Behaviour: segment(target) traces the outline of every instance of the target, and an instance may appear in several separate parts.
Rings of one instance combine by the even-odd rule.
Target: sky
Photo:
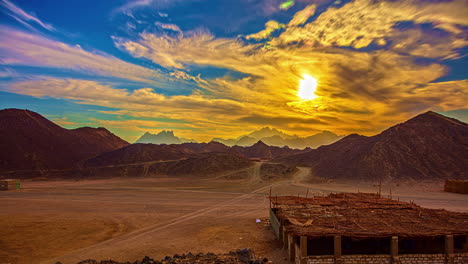
[[[356,0],[352,1],[308,0],[124,0],[108,1],[72,0],[0,0],[0,108],[17,108],[34,110],[67,129],[85,126],[104,127],[132,143],[146,132],[156,133],[162,130],[173,130],[177,136],[208,142],[213,137],[234,138],[265,126],[277,128],[287,133],[307,136],[326,130],[342,135],[354,133],[372,135],[423,112],[432,110],[467,122],[468,118],[468,0]],[[299,91],[302,86],[309,86],[311,80],[318,86]]]

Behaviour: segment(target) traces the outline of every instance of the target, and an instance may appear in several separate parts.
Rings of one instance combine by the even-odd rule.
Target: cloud
[[[310,17],[314,15],[316,9],[316,5],[314,4],[310,5],[309,5],[301,11],[297,12],[288,24],[289,27],[298,26],[304,24]]]
[[[143,33],[138,40],[122,40],[115,44],[134,56],[146,58],[167,68],[185,69],[190,65],[206,65],[229,69],[249,75],[240,79],[225,77],[204,80],[199,86],[198,95],[204,98],[221,99],[239,102],[243,106],[244,114],[230,115],[229,111],[223,111],[226,118],[224,122],[244,123],[249,127],[273,124],[284,130],[305,131],[312,129],[328,129],[342,134],[356,132],[375,133],[395,123],[400,122],[424,110],[435,109],[445,110],[463,108],[464,104],[460,98],[467,98],[461,93],[444,92],[440,88],[449,84],[432,82],[447,74],[447,68],[439,63],[420,63],[413,57],[418,51],[387,50],[361,51],[330,46],[312,47],[305,45],[272,46],[268,48],[259,44],[247,44],[238,39],[218,38],[207,32],[201,32],[194,34],[183,34],[173,37],[163,34],[155,34]],[[318,79],[317,99],[309,101],[300,100],[297,95],[297,88],[300,80],[305,73]],[[456,85],[458,90],[466,92],[468,88],[465,82],[460,81],[449,85]],[[291,24],[306,23],[305,18]],[[403,107],[410,104],[414,107]],[[432,47],[438,46],[431,42]]]
[[[188,2],[188,0],[130,0],[124,4],[112,10],[111,17],[121,13],[125,14],[129,16],[133,16],[133,12],[140,9],[147,8],[152,8],[160,10],[168,8],[179,3]],[[158,14],[162,17],[166,17],[167,14],[159,12]]]
[[[466,0],[447,1],[436,3],[429,1],[406,0],[396,1],[386,1],[356,0],[337,8],[331,7],[321,14],[312,22],[307,24],[303,27],[292,26],[287,28],[280,36],[271,43],[274,45],[288,45],[292,43],[300,43],[310,46],[350,46],[358,49],[366,47],[374,42],[380,45],[385,45],[387,42],[387,37],[396,30],[394,26],[399,22],[404,21],[413,21],[418,24],[427,23],[432,23],[437,27],[447,30],[452,33],[456,34],[460,33],[459,25],[464,26],[468,25],[468,17],[465,15],[468,11],[468,6]],[[457,39],[460,36],[452,36]]]
[[[119,89],[110,84],[87,80],[50,78],[46,77],[14,83],[6,88],[11,92],[39,97],[47,96],[118,109],[103,113],[126,117],[133,120],[95,121],[110,126],[140,132],[172,127],[183,137],[207,140],[210,136],[234,137],[266,125],[305,136],[316,130],[329,130],[339,134],[358,133],[372,134],[427,110],[449,111],[466,108],[468,81],[437,82],[450,70],[438,60],[458,57],[460,50],[467,44],[462,25],[466,22],[457,8],[463,9],[459,1],[435,3],[430,1],[383,1],[357,0],[340,6],[330,7],[319,15],[315,15],[316,6],[310,4],[295,14],[283,28],[275,21],[267,22],[265,30],[247,37],[254,40],[270,39],[253,45],[241,38],[218,38],[207,30],[184,32],[175,24],[157,24],[161,29],[157,34],[146,31],[133,38],[113,38],[117,47],[137,58],[148,60],[165,68],[160,72],[125,63],[109,55],[87,51],[32,35],[13,36],[13,42],[0,41],[0,49],[7,49],[11,55],[3,60],[12,64],[31,63],[44,66],[65,67],[75,70],[85,70],[127,78],[134,78],[150,83],[167,78],[193,83],[197,88],[188,95],[166,95],[159,93],[143,84],[137,90]],[[300,80],[305,73],[318,79],[317,98],[304,101],[296,95]],[[205,79],[191,71],[201,66],[216,67],[242,73],[240,78],[227,76]],[[399,22],[410,20],[412,25],[401,29]],[[433,59],[420,61],[420,56]],[[163,71],[169,72],[165,77],[160,76]],[[277,1],[260,1],[264,4]],[[97,56],[99,63],[94,64]],[[274,32],[283,32],[278,36]]]
[[[458,49],[462,48],[468,44],[468,40],[461,38],[455,37],[449,32],[438,29],[426,29],[418,25],[406,29],[395,31],[387,37],[393,42],[390,46],[395,51],[421,57],[447,59],[456,59],[464,55],[460,54],[459,53]]]
[[[24,25],[31,27],[29,23],[27,23],[27,21],[31,21],[50,31],[55,31],[55,28],[50,24],[42,22],[40,19],[33,15],[28,13],[10,1],[8,0],[0,0],[0,6],[2,6],[5,10],[4,12],[16,20]]]
[[[182,32],[180,28],[177,25],[173,24],[168,24],[159,22],[155,22],[155,25],[163,29],[171,30],[177,32]]]
[[[145,7],[150,5],[155,1],[153,0],[132,0],[134,1],[129,1],[123,5],[114,9],[111,14],[112,15],[119,13],[131,14],[131,11],[135,9]]]
[[[278,21],[270,20],[265,25],[265,29],[259,32],[246,36],[246,39],[252,39],[259,40],[268,38],[273,32],[284,27],[284,25],[277,22]]]
[[[216,113],[223,113],[228,110],[232,115],[241,114],[244,110],[242,104],[238,102],[229,100],[204,98],[198,95],[182,96],[183,95],[171,96],[167,96],[155,92],[150,88],[142,88],[132,91],[114,88],[110,85],[104,84],[94,81],[75,79],[62,79],[46,77],[40,79],[14,83],[7,90],[11,92],[38,97],[48,97],[75,100],[81,103],[96,105],[127,110],[144,111],[153,110],[159,113],[167,113],[162,116],[179,119],[192,116],[196,118],[198,114],[207,112]]]
[[[78,126],[81,124],[77,122],[70,121],[68,117],[57,117],[55,118],[51,118],[52,121],[57,124],[61,126]]]
[[[47,97],[72,100],[78,103],[121,109],[117,111],[102,111],[103,113],[130,116],[138,118],[146,117],[166,119],[157,126],[153,128],[155,130],[162,126],[167,127],[176,127],[182,130],[200,130],[198,137],[207,140],[211,135],[205,131],[222,130],[215,133],[222,136],[232,134],[233,121],[251,112],[248,105],[233,100],[209,98],[195,94],[186,96],[179,95],[175,96],[166,96],[155,92],[149,88],[143,88],[132,91],[115,88],[109,85],[93,81],[76,79],[61,79],[46,77],[40,79],[18,82],[9,86],[6,91],[14,93],[28,95],[40,98]],[[107,124],[113,124],[115,128],[123,128],[114,123]],[[236,133],[242,133],[241,129],[236,129]],[[134,128],[126,127],[131,132]],[[146,130],[152,130],[146,126]]]
[[[237,121],[251,123],[259,125],[270,125],[274,126],[283,127],[288,125],[301,124],[309,124],[316,125],[318,124],[323,125],[327,125],[328,123],[317,118],[313,118],[305,117],[300,118],[292,116],[293,117],[283,116],[280,117],[276,116],[268,116],[260,114],[256,114],[249,116],[241,118]]]
[[[73,46],[50,39],[40,35],[28,33],[4,26],[0,26],[0,30],[2,37],[0,40],[0,63],[7,65],[21,65],[67,69],[92,75],[96,75],[111,76],[141,82],[159,85],[163,88],[168,87],[165,84],[167,77],[155,70],[129,63],[107,54],[100,52],[93,52],[84,50],[79,45]]]
[[[246,46],[241,42],[235,39],[216,39],[209,32],[201,32],[195,32],[184,36],[183,34],[173,37],[163,34],[158,35],[149,33],[141,33],[139,41],[134,41],[116,38],[116,46],[132,54],[133,56],[147,58],[158,64],[168,68],[174,68],[183,69],[185,64],[197,63],[195,64],[215,65],[219,59],[221,66],[225,66],[224,62],[227,60],[238,61],[241,54],[251,52],[255,46]]]
[[[4,67],[0,67],[0,78],[8,78],[17,77],[18,75],[18,73],[14,70],[10,68]]]

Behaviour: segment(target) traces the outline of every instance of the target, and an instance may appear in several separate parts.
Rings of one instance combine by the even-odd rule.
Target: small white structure
[[[16,179],[8,179],[4,180],[0,180],[0,190],[18,190],[21,188],[21,184],[20,180]]]

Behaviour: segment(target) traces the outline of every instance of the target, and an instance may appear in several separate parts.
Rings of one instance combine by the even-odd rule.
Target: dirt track
[[[279,245],[273,238],[271,231],[255,223],[255,218],[267,218],[269,202],[266,198],[272,183],[254,183],[250,181],[203,181],[183,179],[150,179],[121,179],[74,181],[24,182],[22,191],[0,192],[0,230],[6,230],[0,240],[0,263],[53,263],[60,261],[65,264],[74,263],[86,259],[112,259],[120,261],[134,261],[146,255],[158,258],[183,252],[226,252],[237,248],[252,247],[259,256],[265,256],[275,260],[275,263],[282,263],[285,256],[284,252],[278,249]],[[393,195],[405,200],[414,200],[424,206],[462,211],[468,209],[468,200],[465,195],[442,193],[438,185],[428,184],[423,186],[411,185],[393,186]],[[309,195],[328,192],[349,191],[377,191],[376,187],[369,184],[332,183],[304,184],[300,181],[309,170],[302,168],[293,180],[274,183],[272,187],[274,195],[290,194],[303,196],[309,187]],[[391,186],[383,186],[383,193],[387,194],[386,188]]]

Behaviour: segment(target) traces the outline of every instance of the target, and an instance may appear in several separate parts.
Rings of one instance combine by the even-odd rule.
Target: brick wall
[[[445,254],[408,254],[406,255],[400,255],[399,257],[400,263],[398,264],[445,264],[446,262],[446,258]]]
[[[340,260],[339,264],[410,264],[468,264],[468,253],[459,253],[454,255],[446,260],[446,256],[443,254],[420,254],[404,255],[400,255],[398,261],[392,261],[391,256],[387,255],[343,255]],[[335,264],[335,260],[334,256],[306,256],[306,264]],[[300,264],[301,259],[297,249],[295,263]]]
[[[308,264],[335,264],[335,260],[333,256],[308,256],[307,263]]]
[[[453,254],[453,264],[464,264],[468,263],[468,253],[460,253],[456,254]]]
[[[388,255],[343,255],[341,258],[341,263],[344,264],[360,264],[364,263],[373,264],[391,264],[391,257]]]

